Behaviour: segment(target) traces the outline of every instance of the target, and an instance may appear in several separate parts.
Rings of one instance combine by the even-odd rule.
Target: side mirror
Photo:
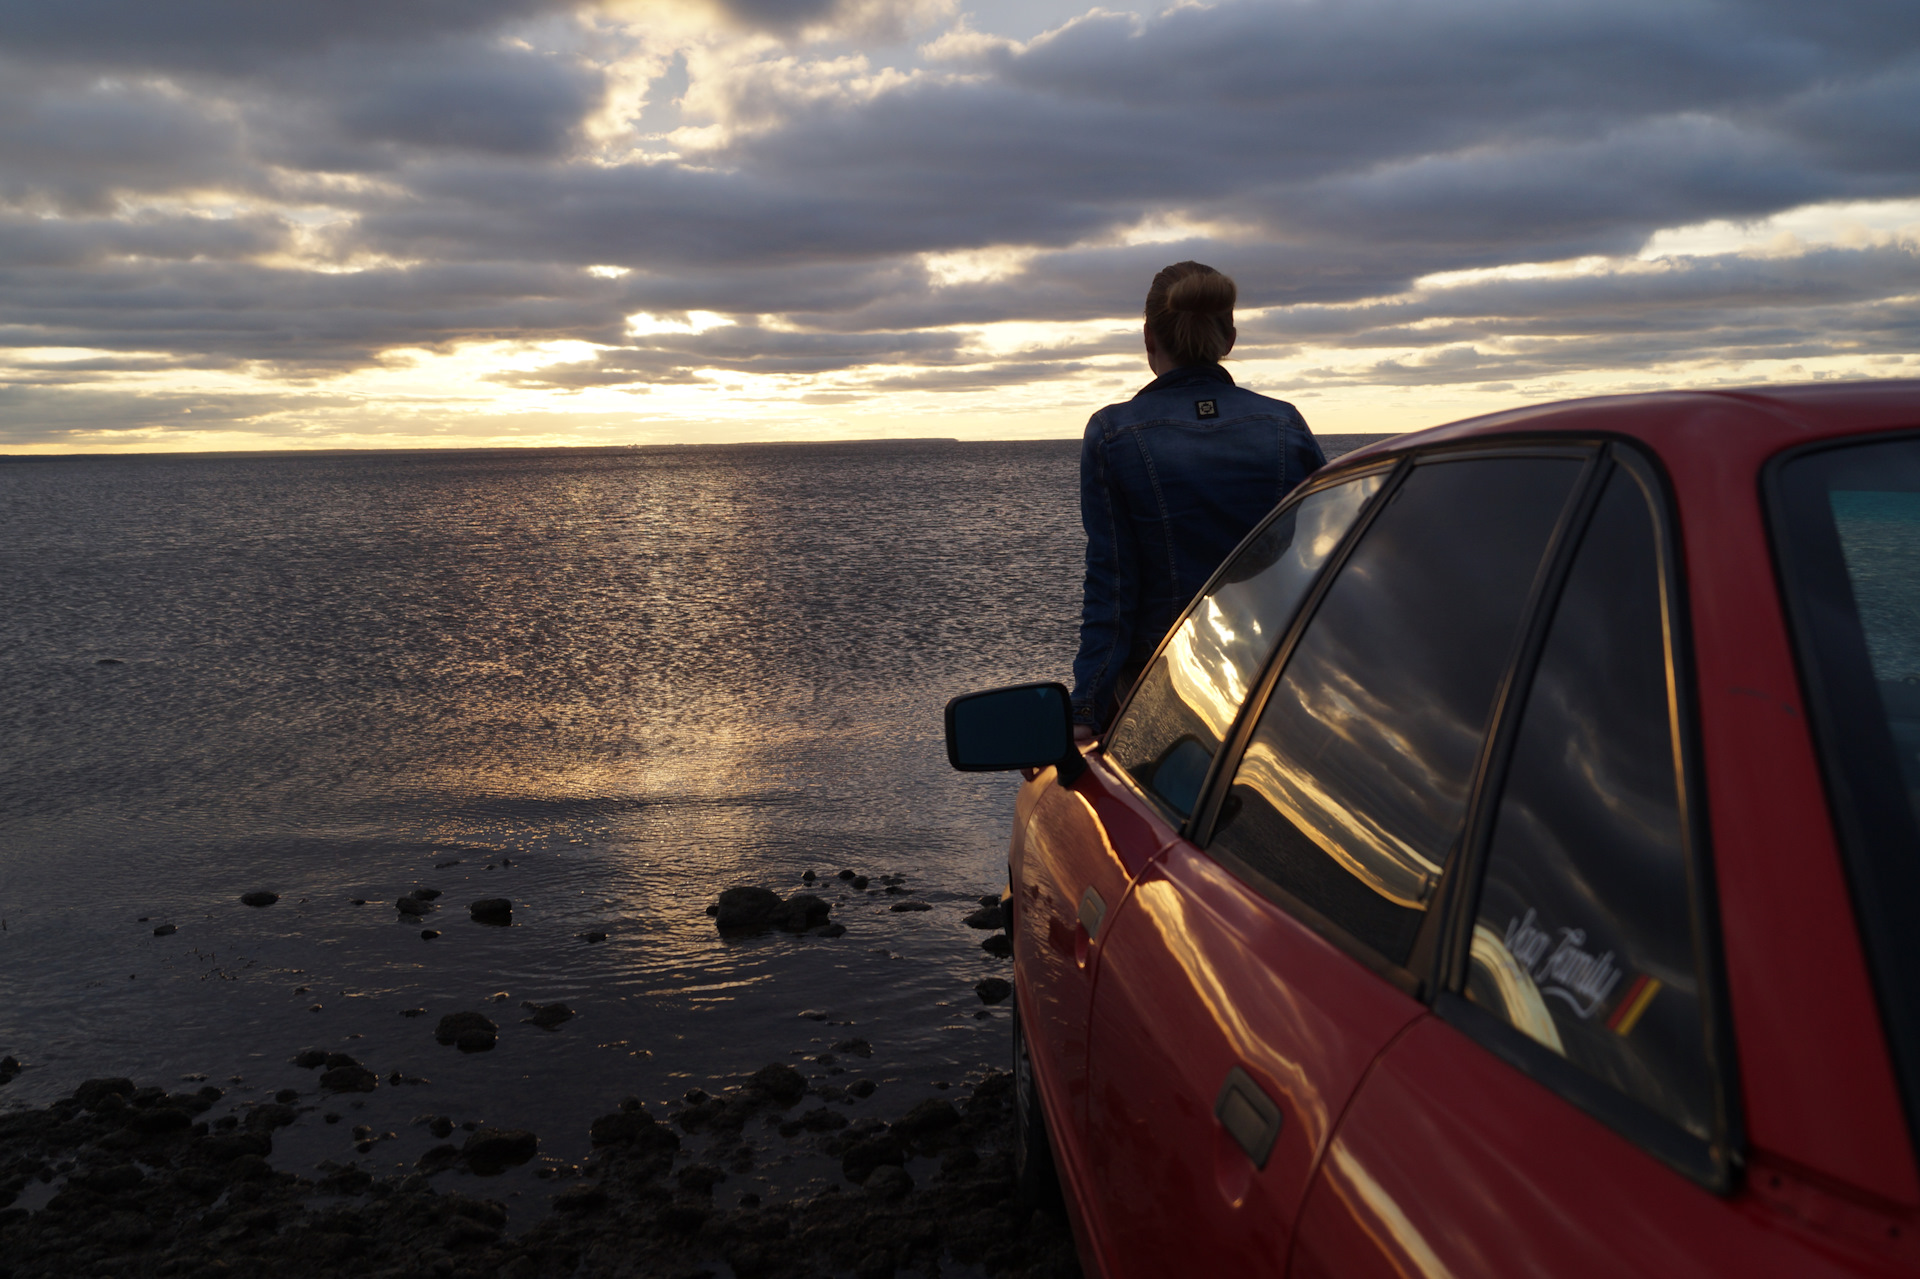
[[[951,766],[960,771],[977,772],[1060,766],[1062,780],[1070,780],[1084,767],[1074,743],[1069,691],[1057,682],[1027,684],[963,695],[948,702],[944,713],[947,753]]]

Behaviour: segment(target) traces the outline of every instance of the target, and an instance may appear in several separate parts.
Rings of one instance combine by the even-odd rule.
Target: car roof
[[[1749,462],[1756,464],[1782,449],[1821,439],[1920,426],[1920,379],[1854,381],[1609,396],[1571,400],[1485,415],[1381,440],[1338,459],[1337,468],[1440,444],[1488,442],[1504,436],[1551,434],[1614,435],[1639,439],[1671,464]]]

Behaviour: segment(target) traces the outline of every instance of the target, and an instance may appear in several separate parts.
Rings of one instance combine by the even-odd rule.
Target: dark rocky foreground
[[[274,1129],[292,1120],[292,1106],[263,1105],[212,1126],[198,1120],[221,1095],[217,1088],[171,1094],[122,1079],[93,1080],[50,1107],[0,1116],[0,1204],[39,1203],[0,1209],[0,1279],[61,1276],[462,1276],[489,1277],[712,1276],[721,1262],[742,1279],[837,1275],[882,1279],[900,1272],[1077,1277],[1071,1238],[1056,1216],[1019,1204],[1011,1189],[1012,1081],[1005,1073],[989,1074],[958,1106],[941,1097],[920,1103],[890,1123],[854,1122],[832,1105],[806,1106],[807,1082],[789,1066],[777,1063],[714,1095],[698,1089],[662,1118],[632,1099],[593,1123],[587,1161],[555,1170],[565,1184],[545,1217],[513,1235],[502,1203],[434,1188],[433,1171],[462,1164],[479,1173],[533,1157],[535,1134],[482,1128],[427,1153],[413,1174],[378,1179],[352,1165],[331,1167],[317,1180],[277,1170],[268,1162]],[[754,1165],[756,1137],[773,1134],[838,1159],[848,1185],[809,1197],[764,1204],[748,1193],[732,1208],[717,1203],[715,1185]],[[698,1163],[681,1151],[683,1133],[704,1141]],[[919,1185],[904,1166],[919,1165]]]

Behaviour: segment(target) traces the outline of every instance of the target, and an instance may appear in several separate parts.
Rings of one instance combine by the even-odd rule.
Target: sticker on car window
[[[1609,1028],[1622,1037],[1628,1036],[1662,986],[1661,982],[1647,974],[1641,974],[1616,1007],[1607,1024]]]
[[[1565,926],[1549,931],[1538,926],[1536,910],[1528,907],[1523,917],[1508,920],[1503,941],[1507,949],[1528,973],[1544,997],[1561,1000],[1582,1020],[1590,1019],[1619,982],[1621,974],[1611,950],[1596,955],[1584,948],[1588,936],[1585,929]]]
[[[1502,935],[1483,923],[1476,924],[1470,950],[1480,1001],[1500,1010],[1510,1024],[1564,1056],[1565,1047],[1545,1001],[1551,997],[1575,1017],[1587,1022],[1610,1006],[1603,1025],[1622,1038],[1631,1034],[1664,983],[1645,972],[1634,977],[1617,1000],[1610,999],[1624,977],[1612,950],[1596,955],[1585,948],[1586,930],[1572,927],[1543,928],[1535,910],[1528,907],[1522,916],[1510,918]]]

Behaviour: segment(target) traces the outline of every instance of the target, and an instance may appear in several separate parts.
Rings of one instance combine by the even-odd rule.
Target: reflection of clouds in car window
[[[1376,474],[1311,495],[1294,512],[1277,520],[1247,552],[1249,558],[1268,560],[1258,572],[1241,578],[1231,575],[1182,623],[1170,647],[1176,691],[1223,737],[1273,645],[1363,504],[1381,486],[1384,476]]]
[[[1466,794],[1493,702],[1542,553],[1581,466],[1577,459],[1535,457],[1435,462],[1416,468],[1371,526],[1329,591],[1289,659],[1234,782],[1243,804],[1224,817],[1215,843],[1397,962],[1402,962],[1464,814]]]
[[[1383,481],[1383,476],[1374,476],[1355,485],[1303,502],[1298,519],[1302,530],[1300,538],[1300,567],[1308,572],[1316,568],[1331,555],[1352,519],[1355,507],[1375,492]]]
[[[1656,533],[1648,496],[1624,470],[1612,479],[1586,533],[1559,603],[1525,706],[1497,816],[1478,913],[1478,925],[1501,935],[1547,996],[1559,1052],[1581,1068],[1702,1137],[1711,1131],[1711,1088],[1702,1035],[1697,941],[1692,922],[1675,753],[1675,709],[1668,677]],[[1540,1042],[1549,1042],[1483,982],[1469,982],[1468,994]]]
[[[1151,665],[1114,733],[1108,756],[1153,791],[1151,777],[1175,741],[1189,737],[1211,756],[1226,735],[1270,655],[1321,568],[1367,501],[1384,483],[1384,473],[1375,473],[1314,493],[1267,526],[1228,564],[1211,592],[1177,626],[1160,657]]]
[[[1673,838],[1670,822],[1671,761],[1664,755],[1650,759],[1626,758],[1607,737],[1608,727],[1588,697],[1558,681],[1541,680],[1530,696],[1543,704],[1542,713],[1561,725],[1564,741],[1559,763],[1566,775],[1566,787],[1578,790],[1588,802],[1604,811],[1606,821],[1629,832],[1628,848],[1662,847]]]
[[[1197,713],[1211,731],[1216,744],[1223,738],[1245,693],[1238,671],[1217,643],[1209,645],[1211,654],[1199,651],[1199,646],[1207,641],[1206,628],[1195,627],[1191,620],[1179,630],[1169,645],[1166,657],[1176,695]]]
[[[1311,772],[1287,764],[1265,742],[1255,742],[1244,757],[1235,783],[1250,788],[1274,809],[1290,814],[1298,828],[1324,852],[1373,891],[1404,908],[1416,908],[1426,903],[1441,868],[1367,814],[1346,806],[1339,795],[1320,785]]]

